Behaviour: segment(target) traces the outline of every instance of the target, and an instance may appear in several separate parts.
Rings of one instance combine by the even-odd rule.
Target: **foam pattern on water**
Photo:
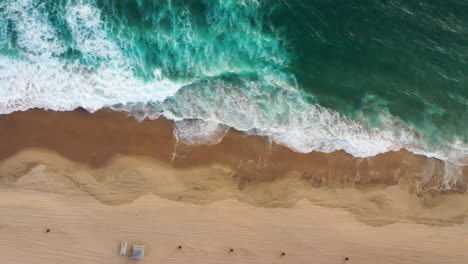
[[[129,64],[116,44],[107,39],[107,35],[100,17],[99,10],[88,4],[84,3],[73,5],[67,5],[66,20],[73,38],[74,47],[81,52],[85,61],[94,62],[91,66],[82,63],[78,60],[66,60],[60,56],[67,51],[58,33],[49,24],[46,11],[36,7],[33,0],[8,1],[2,5],[5,9],[2,15],[13,21],[14,31],[18,39],[17,43],[22,50],[20,58],[0,55],[0,90],[3,95],[0,99],[0,113],[7,113],[36,107],[61,111],[70,110],[80,107],[93,111],[108,105],[130,102],[145,102],[149,100],[162,100],[175,93],[181,84],[162,78],[150,82],[146,82],[135,77]]]
[[[308,102],[297,93],[276,86],[264,80],[244,76],[233,82],[220,78],[211,79],[192,84],[183,88],[174,96],[165,100],[162,104],[165,116],[172,119],[195,118],[213,121],[228,125],[242,131],[251,131],[255,129],[255,133],[270,136],[274,141],[286,145],[296,151],[305,153],[313,151],[331,152],[338,150],[344,150],[358,157],[372,156],[386,151],[397,150],[403,145],[394,138],[393,132],[385,132],[378,129],[368,130],[362,123],[350,121],[333,111]]]

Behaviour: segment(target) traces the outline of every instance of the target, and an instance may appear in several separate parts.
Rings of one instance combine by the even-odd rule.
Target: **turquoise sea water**
[[[375,0],[347,1],[343,0],[77,0],[0,0],[0,114],[37,107],[58,110],[70,110],[80,107],[93,111],[106,106],[116,109],[130,111],[140,118],[163,115],[174,120],[196,119],[209,121],[196,127],[178,126],[196,137],[231,127],[251,133],[267,135],[277,142],[302,152],[317,150],[327,152],[342,149],[355,156],[364,157],[402,148],[427,155],[446,159],[458,164],[468,164],[468,1],[460,0],[433,1]]]

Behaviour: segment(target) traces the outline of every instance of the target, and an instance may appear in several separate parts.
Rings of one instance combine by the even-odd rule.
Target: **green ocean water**
[[[405,147],[426,154],[468,165],[468,13],[468,1],[458,0],[435,1],[373,0],[346,1],[342,0],[80,0],[73,1],[31,0],[0,0],[0,93],[0,112],[5,113],[36,107],[58,110],[70,110],[80,106],[93,111],[106,106],[127,110],[143,116],[162,114],[175,120],[199,119],[212,121],[238,129],[271,136],[274,140],[302,152],[317,150],[326,152],[342,149],[356,156],[367,156]]]

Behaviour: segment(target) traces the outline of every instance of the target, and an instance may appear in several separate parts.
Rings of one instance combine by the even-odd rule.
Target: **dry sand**
[[[0,263],[130,263],[129,259],[118,255],[120,240],[147,245],[147,253],[143,263],[468,263],[468,196],[465,192],[467,168],[462,168],[462,178],[454,185],[456,191],[436,191],[444,177],[443,162],[414,155],[404,151],[390,153],[367,159],[356,159],[342,152],[299,154],[269,142],[267,138],[247,136],[232,130],[219,145],[193,147],[177,144],[172,133],[172,122],[163,119],[139,122],[120,113],[102,111],[92,115],[82,111],[61,113],[34,110],[0,117]]]

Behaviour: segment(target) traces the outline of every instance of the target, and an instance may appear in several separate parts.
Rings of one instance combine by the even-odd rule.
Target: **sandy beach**
[[[468,264],[468,34],[468,0],[364,1],[279,0],[0,0],[0,264],[379,264]]]
[[[2,116],[0,122],[0,243],[1,263],[129,263],[128,257],[118,256],[120,241],[145,244],[147,253],[142,263],[468,263],[468,225],[464,219],[468,214],[468,198],[465,188],[468,167],[459,168],[463,176],[451,185],[451,190],[444,190],[444,162],[412,154],[406,151],[392,152],[365,159],[355,158],[343,152],[299,154],[266,139],[231,130],[218,145],[187,146],[176,141],[173,131],[173,122],[165,119],[138,121],[122,113],[105,110],[92,114],[83,111],[61,112],[31,110]]]

